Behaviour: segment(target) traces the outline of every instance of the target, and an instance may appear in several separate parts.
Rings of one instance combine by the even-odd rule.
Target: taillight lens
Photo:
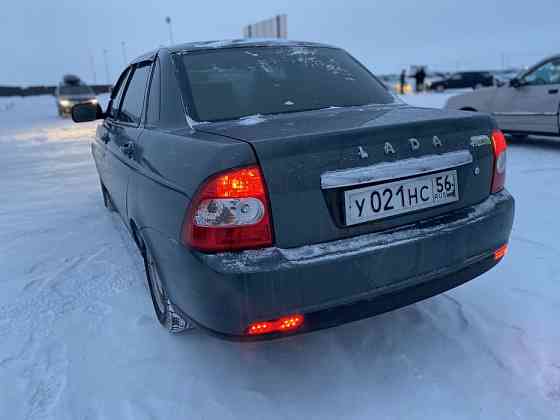
[[[237,250],[260,248],[272,245],[273,241],[269,201],[263,177],[259,166],[250,166],[221,173],[212,177],[202,185],[192,202],[185,221],[182,234],[183,243],[196,249],[206,252],[232,251]]]
[[[500,130],[494,130],[492,133],[492,141],[494,160],[494,168],[491,191],[493,193],[501,191],[504,187],[506,175],[507,147],[505,136]]]

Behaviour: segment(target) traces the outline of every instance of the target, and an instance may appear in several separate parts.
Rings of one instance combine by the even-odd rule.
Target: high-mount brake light
[[[506,175],[507,149],[507,143],[504,134],[499,130],[494,130],[491,137],[492,143],[494,160],[493,175],[491,187],[491,192],[495,193],[500,191],[504,188]]]
[[[204,252],[221,252],[260,248],[272,245],[273,237],[268,196],[263,176],[259,167],[254,165],[223,172],[213,176],[202,185],[192,202],[183,226],[182,239],[184,244]]]

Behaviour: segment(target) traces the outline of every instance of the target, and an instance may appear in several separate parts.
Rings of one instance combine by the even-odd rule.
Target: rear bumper
[[[207,255],[182,250],[181,264],[186,266],[176,270],[189,273],[187,281],[169,278],[172,273],[165,274],[172,300],[198,324],[221,335],[242,339],[248,325],[253,322],[272,319],[289,314],[300,313],[305,315],[305,325],[297,332],[305,332],[367,317],[401,307],[445,291],[474,278],[494,266],[493,251],[509,240],[514,214],[514,199],[505,190],[477,205],[434,219],[388,232],[371,234],[332,242],[292,249],[267,248],[263,250]]]
[[[255,341],[275,339],[298,334],[324,329],[367,318],[397,309],[434,296],[459,286],[475,278],[489,270],[499,262],[495,260],[493,254],[485,254],[470,260],[458,270],[445,273],[434,273],[421,279],[417,278],[410,279],[410,285],[402,285],[393,290],[349,302],[340,302],[335,306],[313,312],[305,313],[305,324],[299,329],[289,334],[279,333],[256,336],[225,334],[208,328],[202,325],[197,326],[218,337],[233,341]]]

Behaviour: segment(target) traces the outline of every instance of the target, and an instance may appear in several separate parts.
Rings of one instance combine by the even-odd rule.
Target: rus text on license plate
[[[456,170],[449,171],[387,183],[345,191],[345,209],[346,225],[352,225],[411,212],[454,202],[459,200],[459,195]]]

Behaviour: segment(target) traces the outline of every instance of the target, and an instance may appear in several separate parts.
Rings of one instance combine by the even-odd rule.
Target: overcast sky
[[[508,65],[530,64],[547,55],[560,52],[560,0],[515,1],[511,0],[437,0],[423,2],[419,0],[384,1],[366,0],[341,0],[219,1],[164,0],[154,1],[130,0],[2,0],[0,19],[0,84],[51,84],[59,81],[63,73],[74,73],[91,82],[105,83],[107,79],[102,50],[107,49],[109,73],[112,83],[123,66],[122,42],[125,41],[126,57],[130,59],[160,45],[169,43],[169,32],[164,18],[171,15],[175,42],[181,42],[241,37],[242,26],[280,13],[288,14],[288,35],[290,39],[327,42],[347,49],[378,74],[398,71],[413,64],[424,64],[443,70],[501,68],[503,61]]]

